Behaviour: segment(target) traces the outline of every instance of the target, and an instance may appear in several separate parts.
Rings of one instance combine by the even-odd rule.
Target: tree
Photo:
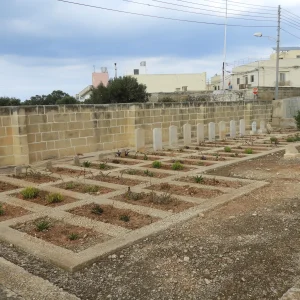
[[[106,88],[102,83],[96,88],[92,88],[92,93],[90,99],[86,100],[85,103],[94,104],[119,103],[145,102],[149,101],[149,98],[151,94],[147,93],[147,87],[143,84],[139,84],[136,78],[130,76],[126,76],[110,80]]]
[[[33,96],[28,100],[25,101],[21,104],[26,105],[47,105],[66,104],[73,104],[77,103],[77,100],[73,97],[66,93],[60,90],[54,90],[51,94],[47,95],[39,95]]]
[[[0,97],[0,106],[19,106],[21,104],[21,100],[13,97]]]
[[[71,96],[65,96],[65,97],[58,100],[56,102],[57,105],[66,104],[77,104],[80,102],[78,101],[73,97]]]

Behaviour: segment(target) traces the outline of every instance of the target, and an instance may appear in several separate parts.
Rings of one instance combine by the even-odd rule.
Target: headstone
[[[260,120],[260,129],[262,133],[265,133],[266,131],[266,123],[263,119],[261,122]]]
[[[236,138],[236,122],[233,120],[231,120],[230,123],[230,137],[232,138]]]
[[[184,141],[184,145],[187,146],[191,144],[191,124],[187,124],[183,125],[183,131]]]
[[[287,145],[285,151],[284,159],[300,159],[300,154],[294,145]]]
[[[153,147],[154,151],[162,150],[163,149],[162,144],[162,129],[160,128],[154,128],[153,131]]]
[[[204,142],[205,138],[204,133],[204,124],[200,123],[198,124],[197,125],[197,144],[202,143],[200,142]]]
[[[270,123],[267,124],[267,129],[268,133],[270,133],[274,130],[273,129]]]
[[[74,165],[76,166],[80,166],[80,160],[78,155],[77,154],[74,158]]]
[[[251,134],[256,134],[257,132],[257,125],[255,120],[254,122],[252,122],[251,128],[252,128],[251,132],[253,133]]]
[[[48,161],[46,164],[46,170],[50,171],[53,170],[53,166],[51,161]]]
[[[176,126],[173,125],[169,127],[169,145],[170,147],[177,146],[178,144],[178,139],[177,126]]]
[[[208,132],[209,138],[209,142],[211,142],[215,141],[215,124],[214,122],[210,122],[208,125]]]
[[[20,176],[22,173],[22,167],[20,166],[18,166],[14,168],[14,175],[16,176]]]
[[[137,151],[141,151],[145,150],[145,131],[143,129],[139,128],[137,129],[135,129],[135,150]]]
[[[218,125],[219,127],[219,139],[224,140],[226,137],[226,126],[224,121],[220,121]]]
[[[242,119],[240,121],[240,127],[239,125],[240,129],[239,127],[240,131],[240,135],[241,137],[244,136],[245,136],[245,121],[246,120]]]
[[[125,149],[122,149],[121,152],[120,157],[125,158],[126,157],[126,153]]]

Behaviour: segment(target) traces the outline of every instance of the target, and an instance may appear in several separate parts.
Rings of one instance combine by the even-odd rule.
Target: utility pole
[[[281,11],[281,7],[279,4],[278,9],[278,19],[277,36],[277,49],[276,66],[276,79],[275,96],[275,100],[278,100],[279,94],[279,62],[280,44],[280,31]]]
[[[117,63],[114,63],[115,67],[115,79],[117,79]]]

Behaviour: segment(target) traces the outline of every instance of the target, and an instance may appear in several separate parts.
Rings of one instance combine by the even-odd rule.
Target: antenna
[[[117,63],[114,63],[115,67],[115,80],[117,77]]]
[[[93,65],[94,71],[95,74],[95,65]]]

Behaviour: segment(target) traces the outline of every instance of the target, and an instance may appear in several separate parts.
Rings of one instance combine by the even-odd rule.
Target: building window
[[[179,92],[181,89],[180,88],[176,88],[176,92]]]
[[[244,78],[245,82],[246,86],[248,83],[248,76],[245,76],[245,80]]]
[[[218,86],[218,90],[220,90],[220,86]]]
[[[239,86],[240,82],[240,78],[237,78],[237,83]]]
[[[254,75],[251,75],[251,83],[255,82],[254,81]]]
[[[280,73],[280,82],[285,82],[286,80],[286,73]]]
[[[218,87],[214,86],[214,90],[217,90],[217,88]]]

